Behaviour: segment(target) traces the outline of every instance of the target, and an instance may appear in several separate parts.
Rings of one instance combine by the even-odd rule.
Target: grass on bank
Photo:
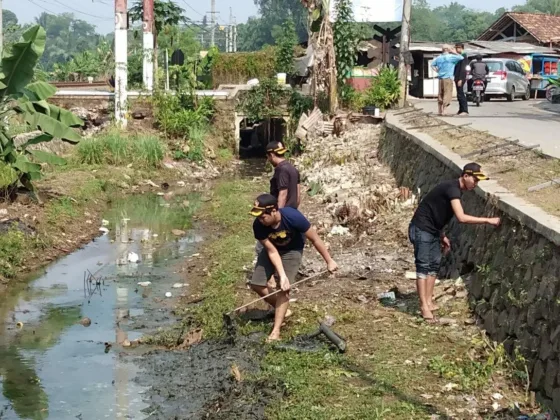
[[[207,251],[210,275],[204,284],[203,294],[204,302],[195,309],[195,321],[203,328],[205,337],[216,337],[223,333],[223,323],[222,314],[234,308],[237,302],[235,290],[236,285],[243,284],[246,274],[243,269],[243,265],[250,265],[254,256],[254,246],[255,242],[252,229],[253,218],[249,214],[251,204],[263,186],[251,181],[240,179],[221,182],[215,187],[214,198],[209,204],[208,213],[211,218],[220,228],[221,238],[209,244]]]
[[[136,167],[147,168],[155,168],[159,166],[165,155],[167,149],[163,141],[157,135],[127,135],[114,129],[94,138],[84,139],[78,144],[76,151],[77,159],[80,164],[93,165],[100,165],[125,166],[131,164]]]

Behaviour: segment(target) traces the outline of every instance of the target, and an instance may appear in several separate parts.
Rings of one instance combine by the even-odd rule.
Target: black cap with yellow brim
[[[274,141],[268,144],[266,148],[266,152],[269,153],[275,153],[279,155],[283,155],[284,154],[288,151],[286,147],[284,146],[282,142]]]
[[[479,164],[472,162],[464,166],[463,170],[463,174],[471,175],[472,176],[476,177],[479,181],[487,180],[491,179],[489,177],[482,172],[481,167]]]
[[[475,177],[480,181],[487,180],[491,179],[489,177],[482,172],[478,171],[475,171],[465,170],[464,173]]]
[[[257,217],[261,216],[263,213],[268,212],[276,208],[277,208],[277,198],[270,194],[260,194],[257,198],[250,212],[251,216]]]
[[[250,213],[253,216],[258,217],[260,216],[267,211],[271,209],[273,209],[276,207],[273,205],[265,206],[263,207],[255,205],[251,210]]]

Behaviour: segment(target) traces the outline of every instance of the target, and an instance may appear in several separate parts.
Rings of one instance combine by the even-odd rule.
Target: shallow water
[[[188,279],[173,272],[174,263],[194,252],[194,245],[202,239],[195,231],[189,230],[191,217],[197,204],[198,196],[185,197],[142,195],[115,202],[107,215],[109,234],[100,237],[85,247],[49,266],[46,270],[15,286],[0,301],[0,419],[145,419],[143,397],[146,389],[134,381],[138,368],[126,354],[136,351],[116,344],[126,339],[131,341],[169,321],[172,316],[166,305],[182,293],[188,293],[188,287],[172,288],[173,283],[188,283]],[[140,262],[131,264],[126,261],[129,251],[139,254]],[[170,229],[182,229],[188,233],[182,237],[174,236]],[[82,326],[79,322],[82,317],[91,318],[91,327]],[[136,283],[150,281],[151,285],[143,287]],[[173,298],[165,298],[165,292],[172,292]],[[17,322],[24,324],[18,329]],[[105,342],[113,344],[106,348]]]

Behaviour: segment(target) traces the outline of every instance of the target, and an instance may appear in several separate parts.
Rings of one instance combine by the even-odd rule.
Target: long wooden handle
[[[265,299],[278,293],[282,292],[282,290],[281,289],[273,292],[269,294],[259,298],[255,300],[237,308],[226,314],[226,315],[230,315],[253,304]],[[309,280],[320,276],[328,272],[328,270],[323,271],[316,274],[303,279],[291,285],[291,287],[298,285],[304,282]]]

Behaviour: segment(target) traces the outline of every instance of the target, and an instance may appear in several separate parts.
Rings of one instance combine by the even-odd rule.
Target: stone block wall
[[[494,182],[489,181],[472,192],[465,192],[462,201],[466,212],[470,215],[502,218],[502,224],[498,229],[489,226],[461,225],[453,219],[447,231],[452,244],[452,252],[444,259],[440,276],[453,278],[462,275],[468,285],[470,306],[479,318],[480,324],[494,340],[504,343],[506,350],[513,355],[516,349],[527,359],[532,389],[536,391],[545,404],[560,414],[560,247],[560,221],[529,204],[507,193]],[[389,116],[378,150],[379,159],[389,166],[399,185],[408,187],[422,196],[442,180],[458,177],[462,166],[467,162],[425,134],[412,134],[404,129],[394,116]]]

